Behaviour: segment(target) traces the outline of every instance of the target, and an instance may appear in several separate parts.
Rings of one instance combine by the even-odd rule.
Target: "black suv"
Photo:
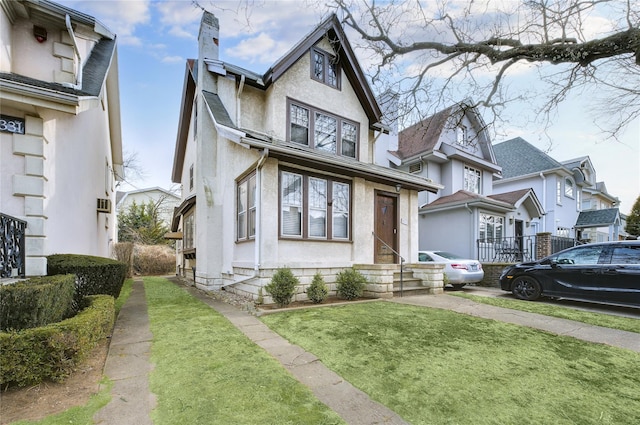
[[[556,297],[636,307],[640,307],[640,240],[586,244],[564,250],[535,262],[522,263],[506,267],[500,277],[501,290],[510,291],[518,298],[525,300],[534,300],[542,296]]]

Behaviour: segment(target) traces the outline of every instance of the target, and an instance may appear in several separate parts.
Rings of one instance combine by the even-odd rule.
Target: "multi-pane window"
[[[256,177],[254,173],[240,181],[237,185],[237,240],[244,240],[255,237],[256,225]]]
[[[562,184],[561,180],[557,180],[556,183],[556,203],[559,205],[563,204],[562,203]]]
[[[194,248],[194,243],[195,221],[195,211],[183,217],[183,249],[190,249]]]
[[[479,239],[484,242],[497,242],[502,240],[504,233],[503,234],[504,226],[504,217],[491,215],[484,213],[480,213],[479,234]]]
[[[308,179],[309,185],[309,208],[308,233],[310,237],[326,237],[327,223],[327,180],[311,177]]]
[[[316,112],[315,117],[314,136],[315,148],[336,154],[337,136],[337,119],[328,115]]]
[[[570,234],[570,229],[565,227],[557,227],[556,231],[556,235],[560,237],[563,237],[568,238]]]
[[[309,110],[294,104],[290,104],[290,141],[307,145],[309,144]]]
[[[467,166],[465,166],[464,173],[464,190],[475,193],[480,193],[481,181],[481,171]]]
[[[339,88],[339,70],[336,57],[324,51],[317,49],[312,49],[311,52],[312,58],[311,62],[312,74],[312,78],[335,88]]]
[[[302,236],[302,200],[303,196],[302,179],[302,175],[286,172],[281,173],[281,188],[280,192],[281,210],[281,234],[284,236]]]
[[[570,178],[566,178],[565,181],[565,196],[572,198],[574,197],[574,186],[573,182]]]
[[[308,146],[325,152],[346,157],[357,158],[359,128],[358,124],[344,119],[334,115],[319,111],[307,106],[289,102],[289,139],[293,142]]]
[[[281,208],[280,227],[280,234],[284,237],[299,237],[307,239],[348,239],[350,234],[350,185],[319,176],[315,176],[289,171],[281,171],[280,182],[280,204]]]
[[[332,204],[333,214],[333,238],[349,239],[349,219],[350,189],[349,185],[344,183],[334,182],[333,185],[333,200]]]

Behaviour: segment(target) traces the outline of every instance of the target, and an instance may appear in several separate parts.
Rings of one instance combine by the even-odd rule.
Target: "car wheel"
[[[459,290],[463,288],[466,284],[462,283],[464,284],[452,284],[453,289],[455,290]]]
[[[530,301],[537,300],[540,296],[542,291],[539,282],[533,278],[528,276],[520,276],[515,279],[512,285],[512,291],[513,295],[519,299]]]

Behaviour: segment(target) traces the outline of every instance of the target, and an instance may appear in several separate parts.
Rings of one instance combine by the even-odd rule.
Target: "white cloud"
[[[146,24],[150,21],[150,10],[149,8],[150,0],[105,0],[89,1],[85,0],[83,1],[59,1],[63,5],[93,16],[105,25],[108,29],[117,34],[118,38],[118,43],[122,45],[133,45],[138,46],[143,44],[142,40],[134,34],[138,26]]]
[[[231,48],[225,50],[225,55],[244,61],[251,64],[272,64],[293,46],[287,42],[276,41],[269,35],[265,33],[260,33],[255,37],[246,39]]]
[[[185,60],[183,57],[179,56],[166,56],[161,59],[161,61],[164,63],[181,63],[185,61]]]
[[[195,39],[197,36],[199,22],[202,14],[202,11],[191,3],[191,1],[162,1],[154,4],[160,14],[160,22],[163,27],[169,27],[168,32],[172,35],[180,38]]]

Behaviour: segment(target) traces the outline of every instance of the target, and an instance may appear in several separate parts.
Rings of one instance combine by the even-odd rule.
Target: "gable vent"
[[[110,199],[104,199],[98,198],[97,201],[97,212],[108,213],[112,212],[111,211],[111,203]]]
[[[418,173],[422,171],[422,162],[416,162],[418,163],[411,164],[409,167],[409,172],[412,173]]]

